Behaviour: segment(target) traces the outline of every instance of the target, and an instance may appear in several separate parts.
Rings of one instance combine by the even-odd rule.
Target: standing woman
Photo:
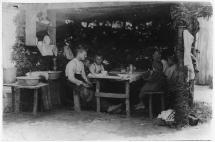
[[[52,60],[54,56],[57,56],[58,52],[58,50],[56,46],[57,45],[52,45],[51,42],[51,40],[48,34],[47,34],[43,37],[43,41],[39,41],[37,42],[37,46],[42,56],[41,57],[40,62],[41,68],[39,69],[44,70],[52,70],[53,68],[53,60]]]

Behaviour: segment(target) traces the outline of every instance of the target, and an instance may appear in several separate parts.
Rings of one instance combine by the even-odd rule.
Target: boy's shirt
[[[80,75],[86,80],[86,77],[84,69],[84,64],[80,61],[77,59],[75,58],[69,62],[66,67],[65,74],[67,78],[68,76],[68,79],[72,82],[76,84],[80,84],[81,82],[81,81],[75,78],[75,74],[79,74]]]
[[[91,64],[91,65],[89,69],[92,74],[98,74],[102,72],[103,70],[104,72],[104,68],[102,64],[100,65],[96,65],[98,64],[95,63]]]

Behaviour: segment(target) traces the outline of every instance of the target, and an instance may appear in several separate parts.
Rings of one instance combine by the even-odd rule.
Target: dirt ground
[[[123,115],[97,114],[96,112],[88,111],[84,111],[80,113],[77,113],[73,111],[64,109],[55,110],[55,111],[39,113],[39,115],[35,117],[28,113],[23,113],[17,114],[9,113],[4,115],[3,120],[3,140],[11,140],[15,141],[22,140],[211,140],[211,122],[204,123],[197,126],[184,128],[178,130],[171,128],[160,126],[154,125],[153,122],[146,117],[143,116],[127,118]],[[211,101],[212,91],[206,86],[196,86],[194,101],[203,101],[207,102],[211,105]]]

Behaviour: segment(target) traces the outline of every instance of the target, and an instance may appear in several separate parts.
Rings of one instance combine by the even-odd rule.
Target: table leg
[[[152,95],[149,95],[149,116],[151,120],[153,117],[152,103]]]
[[[165,103],[164,94],[161,94],[161,107],[162,111],[165,110]]]
[[[126,113],[127,117],[130,117],[130,96],[129,98],[130,92],[130,86],[129,81],[126,81],[126,86],[125,84],[126,88],[126,93],[125,91],[126,95],[126,99],[125,101],[126,107]]]
[[[50,110],[52,107],[51,93],[50,90],[51,88],[50,87],[50,83],[48,83],[49,85],[47,86],[48,90],[47,94],[49,105]]]
[[[15,98],[15,113],[19,113],[20,111],[20,88],[16,88],[15,91],[16,92],[14,96]]]
[[[15,89],[12,85],[11,89],[12,91],[12,112],[16,111],[15,110]]]
[[[33,113],[35,116],[37,114],[38,100],[38,89],[34,89],[34,100]]]
[[[100,112],[100,97],[98,96],[100,91],[100,83],[98,79],[96,82],[96,91],[97,97],[96,95],[97,108],[97,112]]]

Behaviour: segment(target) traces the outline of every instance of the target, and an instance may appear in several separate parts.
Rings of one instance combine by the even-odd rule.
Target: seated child
[[[90,65],[90,69],[89,67],[90,73],[91,73],[95,75],[96,74],[101,74],[104,70],[105,72],[105,70],[102,64],[103,60],[103,56],[100,54],[96,54],[95,58],[94,63]],[[112,102],[107,100],[108,99],[103,99],[103,103],[107,103],[106,104],[108,107],[107,112],[116,112],[116,113],[121,111],[122,104],[121,103],[114,105],[112,105]],[[100,81],[101,85],[101,88],[104,89],[106,89],[103,87],[107,87],[108,83],[105,81]]]
[[[99,74],[103,72],[101,71],[105,71],[103,65],[102,64],[103,60],[103,56],[99,54],[96,54],[94,63],[92,64],[91,65],[89,69],[92,74]]]

